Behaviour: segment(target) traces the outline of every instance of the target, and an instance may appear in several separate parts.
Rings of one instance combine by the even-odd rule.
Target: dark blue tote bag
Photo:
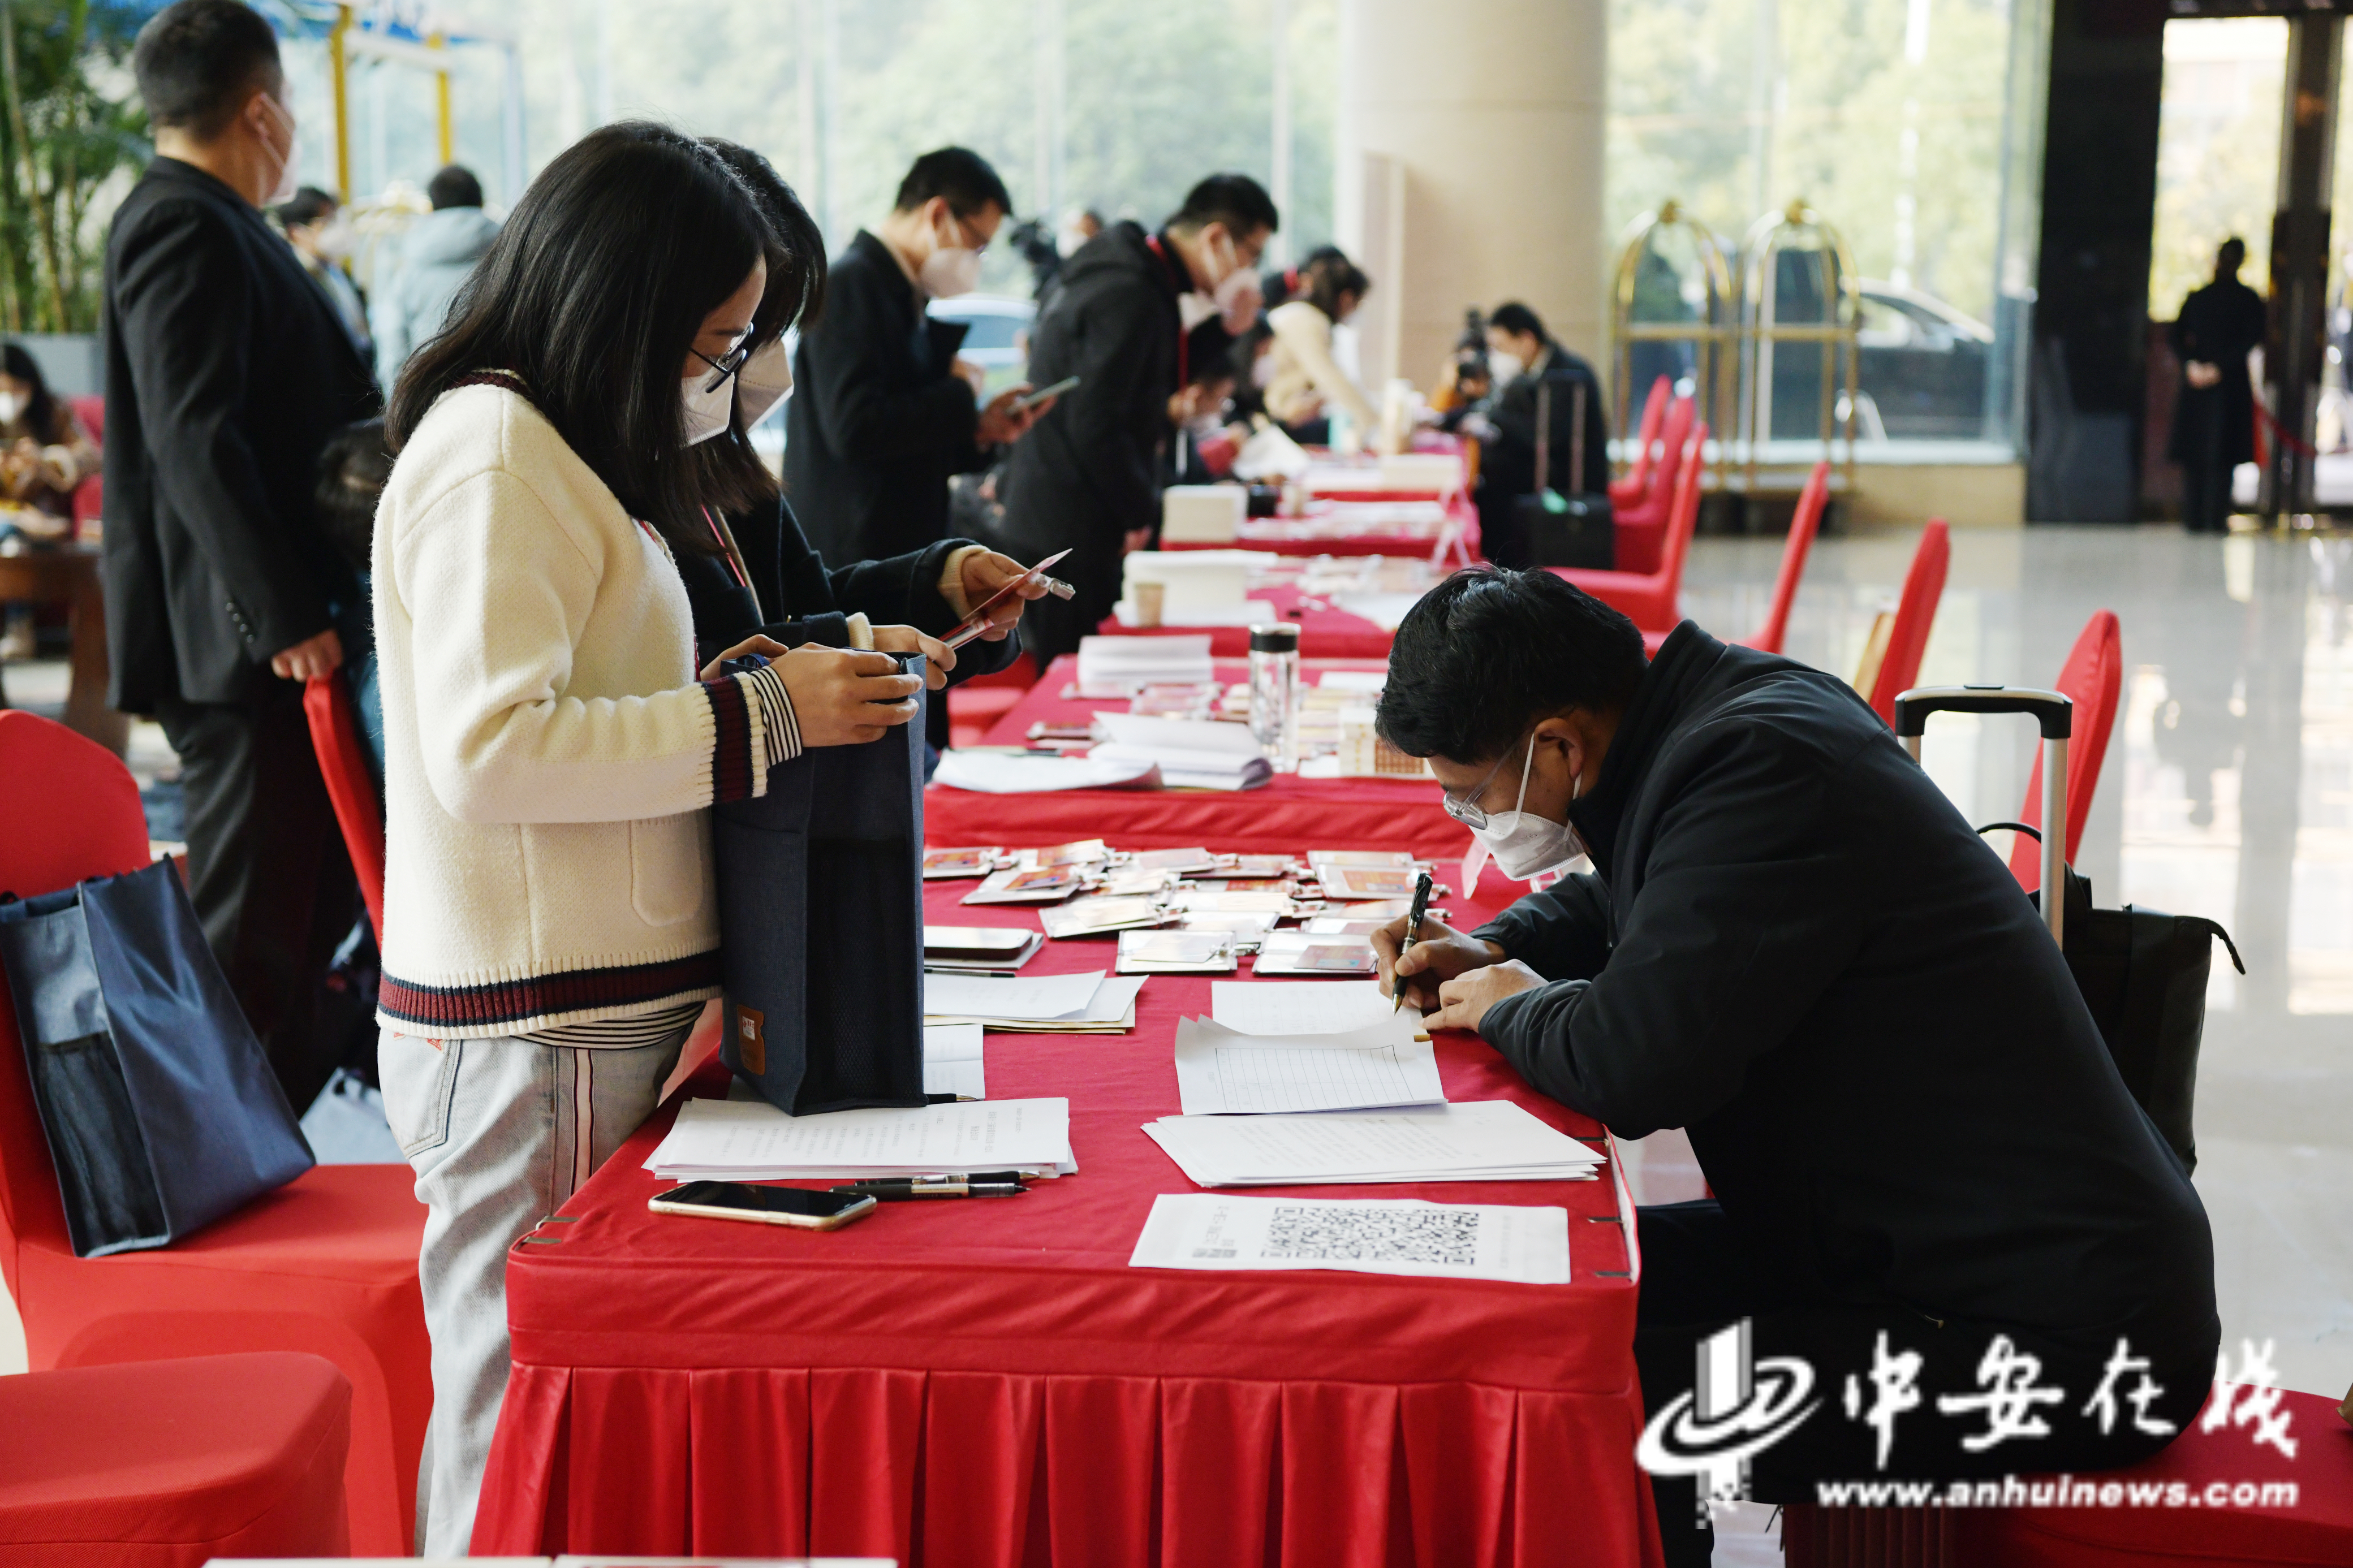
[[[771,1102],[790,1114],[923,1103],[923,714],[868,743],[815,748],[769,772],[766,795],[715,808],[713,845],[723,948],[724,997],[723,1060]],[[918,656],[902,661],[910,673],[923,673]]]
[[[311,1169],[315,1162],[294,1115],[207,943],[171,859],[26,900],[0,900],[0,963],[5,963],[38,1110],[56,1167],[71,1242],[79,1258],[161,1247],[186,1236]]]

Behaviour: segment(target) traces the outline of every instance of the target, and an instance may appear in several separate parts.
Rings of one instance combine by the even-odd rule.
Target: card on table
[[[926,849],[923,858],[923,877],[926,879],[985,877],[993,870],[1003,851],[996,847],[956,848]]]

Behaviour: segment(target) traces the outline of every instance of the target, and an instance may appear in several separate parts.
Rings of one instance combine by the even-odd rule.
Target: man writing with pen
[[[1443,1026],[1479,1032],[1540,1090],[1631,1137],[1685,1127],[1714,1196],[1638,1211],[1641,1270],[1635,1352],[1651,1417],[1692,1396],[1699,1342],[1746,1321],[1755,1358],[1794,1357],[1810,1368],[1818,1406],[1749,1463],[1759,1500],[1814,1501],[1814,1480],[1953,1479],[2126,1465],[2156,1451],[2203,1401],[2219,1340],[2209,1224],[2184,1169],[2123,1083],[2061,953],[2014,879],[1868,707],[1841,681],[1789,659],[1719,643],[1686,621],[1646,664],[1641,634],[1623,616],[1544,570],[1460,573],[1421,599],[1398,628],[1377,722],[1385,739],[1428,762],[1454,816],[1515,879],[1590,862],[1469,933],[1432,918],[1375,934],[1382,977]],[[1652,1476],[1668,1563],[1707,1561],[1690,1476]],[[1985,1441],[1988,1381],[2039,1391],[2020,1441]],[[1873,1390],[1913,1396],[1901,1426]]]

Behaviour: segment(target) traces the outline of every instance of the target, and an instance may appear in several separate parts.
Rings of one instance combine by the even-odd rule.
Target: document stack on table
[[[1595,1180],[1605,1157],[1506,1100],[1394,1110],[1264,1115],[1185,1115],[1164,1117],[1143,1128],[1192,1181],[1204,1187],[1397,1183]]]
[[[1090,759],[1123,766],[1155,765],[1168,786],[1239,791],[1261,786],[1271,780],[1272,769],[1247,725],[1217,721],[1103,712],[1095,720],[1109,739],[1090,752]]]
[[[1099,971],[1083,973],[1006,978],[961,974],[929,973],[925,980],[925,1025],[977,1024],[992,1031],[1096,1034],[1129,1032],[1134,1027],[1136,1000],[1145,983],[1144,977],[1112,976]]]
[[[1387,1021],[1340,1033],[1253,1037],[1203,1019],[1181,1019],[1174,1046],[1182,1109],[1187,1116],[1367,1110],[1443,1104],[1446,1100],[1429,1037],[1420,1034],[1419,1016],[1398,1013]]]
[[[1078,655],[1077,683],[1071,695],[1083,700],[1124,699],[1150,685],[1207,685],[1216,681],[1209,635],[1147,637],[1091,636],[1082,637]]]
[[[1056,1098],[844,1110],[793,1117],[763,1100],[692,1099],[682,1103],[676,1123],[645,1163],[661,1179],[839,1181],[1005,1170],[1048,1174],[1070,1173],[1077,1169],[1069,1137],[1069,1101]]]

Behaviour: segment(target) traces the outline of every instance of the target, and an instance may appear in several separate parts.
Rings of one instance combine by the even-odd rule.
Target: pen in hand
[[[1399,959],[1419,939],[1419,928],[1426,915],[1433,884],[1431,872],[1425,870],[1419,875],[1409,910],[1404,941],[1399,950]],[[1391,978],[1393,988],[1393,1015],[1403,1008],[1406,994],[1404,982],[1392,969]]]

